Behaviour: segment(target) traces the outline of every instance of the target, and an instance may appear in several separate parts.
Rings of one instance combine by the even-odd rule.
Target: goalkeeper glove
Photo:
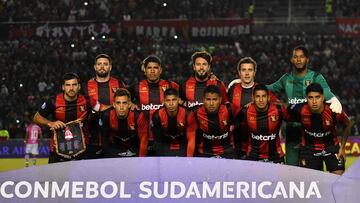
[[[228,88],[229,90],[230,88],[231,87],[236,84],[239,83],[241,83],[241,79],[235,79],[229,83]]]
[[[340,114],[342,111],[342,106],[339,100],[334,96],[335,97],[333,97],[329,100],[326,101],[326,103],[330,103],[330,109],[334,112]]]

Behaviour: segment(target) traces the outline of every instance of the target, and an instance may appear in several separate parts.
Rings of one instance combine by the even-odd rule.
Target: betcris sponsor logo
[[[142,104],[141,106],[141,110],[143,111],[147,110],[146,111],[152,110],[156,110],[162,107],[164,105],[162,104],[150,104],[146,105]]]
[[[311,136],[314,137],[320,138],[323,137],[327,136],[331,134],[331,131],[323,132],[315,133],[317,132],[311,132],[305,129],[305,133],[306,133]]]
[[[210,140],[219,140],[227,138],[229,136],[229,132],[226,132],[226,133],[219,135],[210,135],[203,133],[203,137]]]
[[[274,134],[268,135],[258,135],[251,133],[251,138],[257,140],[261,141],[265,141],[274,140],[276,138],[276,134],[272,133]]]
[[[187,101],[187,104],[188,108],[192,108],[193,107],[202,105],[204,103],[196,101],[194,102]]]
[[[307,102],[307,99],[305,98],[296,98],[296,97],[292,99],[288,98],[288,103],[291,104],[296,104],[303,103]]]

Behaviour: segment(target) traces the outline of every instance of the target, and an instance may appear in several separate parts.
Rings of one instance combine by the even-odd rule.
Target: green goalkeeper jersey
[[[290,104],[295,104],[302,103],[306,102],[306,90],[307,86],[314,82],[318,83],[323,87],[324,91],[325,100],[328,100],[334,96],[329,87],[325,79],[321,74],[309,69],[308,70],[305,76],[301,77],[296,76],[293,72],[284,74],[281,78],[272,84],[266,86],[270,91],[280,93],[284,91],[288,100],[287,103]]]
[[[328,100],[334,96],[329,87],[324,77],[319,73],[312,70],[308,69],[307,73],[301,77],[296,76],[293,71],[289,73],[284,74],[281,78],[272,84],[266,86],[270,91],[278,93],[285,92],[288,104],[294,104],[303,103],[307,101],[306,96],[306,90],[307,86],[314,82],[318,83],[323,87],[324,91],[325,100]],[[289,125],[294,127],[302,125],[296,122],[290,122]]]

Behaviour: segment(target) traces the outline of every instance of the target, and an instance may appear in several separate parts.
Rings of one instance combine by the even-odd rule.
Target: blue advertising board
[[[6,141],[0,142],[0,158],[23,158],[25,155],[25,145],[23,141],[24,140],[8,140],[10,141]],[[40,143],[39,148],[39,157],[46,158],[49,156],[50,148],[49,149],[50,141],[48,140],[44,140]]]

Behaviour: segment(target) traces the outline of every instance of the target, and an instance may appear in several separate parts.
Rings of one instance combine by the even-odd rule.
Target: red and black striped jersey
[[[100,131],[103,137],[104,142],[103,144],[103,148],[110,147],[114,147],[124,150],[122,151],[130,150],[137,153],[137,155],[142,156],[146,156],[148,133],[148,123],[146,118],[142,112],[135,110],[134,111],[130,110],[126,118],[121,119],[117,117],[115,109],[112,108],[100,113]]]
[[[248,140],[247,156],[257,160],[266,159],[273,160],[277,160],[285,155],[284,154],[281,148],[279,135],[281,124],[283,120],[288,120],[289,116],[285,108],[281,106],[270,103],[267,111],[261,112],[257,111],[255,104],[252,104],[247,108],[242,109],[239,115],[239,121],[246,123],[245,128],[246,126],[248,134],[249,142]]]
[[[305,104],[298,104],[289,106],[288,109],[292,119],[301,123],[302,125],[302,145],[308,148],[316,150],[325,150],[329,147],[340,144],[338,138],[336,131],[336,125],[338,122],[348,125],[350,121],[347,115],[344,111],[340,114],[337,114],[331,111],[329,105],[325,104],[323,112],[318,114],[316,113],[312,113],[308,104],[304,103]]]
[[[165,107],[162,107],[153,114],[152,120],[152,124],[151,128],[153,132],[154,136],[154,142],[156,154],[158,156],[193,156],[195,144],[195,139],[196,123],[194,113],[184,107],[180,106],[178,110],[177,115],[172,117],[167,114]]]
[[[79,119],[83,120],[84,122],[86,118],[90,109],[90,106],[86,99],[84,95],[79,94],[77,99],[74,101],[66,101],[63,93],[59,93],[55,98],[51,98],[42,104],[42,105],[38,112],[40,115],[46,118],[51,115],[55,121],[57,120],[61,121],[65,123]],[[50,149],[53,153],[54,147],[54,137],[52,136],[50,144]],[[87,142],[88,135],[85,130],[84,133]]]
[[[215,156],[219,156],[227,158],[235,158],[233,140],[233,136],[230,130],[230,126],[233,125],[234,120],[234,116],[237,115],[237,111],[229,104],[221,104],[217,113],[208,113],[203,105],[198,106],[193,109],[197,123],[197,133],[196,137],[197,153],[200,156],[204,156],[208,157]]]
[[[89,80],[84,88],[84,92],[87,97],[89,98],[92,110],[95,106],[98,102],[100,104],[100,108],[101,110],[104,105],[112,105],[113,101],[113,96],[115,92],[118,88],[125,88],[125,86],[123,82],[113,77],[110,77],[109,81],[101,83],[96,81],[95,78],[93,78]]]
[[[142,80],[138,83],[132,86],[131,86],[130,90],[132,97],[134,103],[138,105],[139,105],[140,110],[144,112],[148,119],[149,124],[150,123],[152,118],[153,113],[163,105],[164,97],[164,92],[169,88],[173,88],[177,90],[179,90],[179,88],[178,84],[172,81],[164,80],[161,79],[158,83],[150,83],[145,79],[146,80]],[[153,141],[153,136],[151,130],[149,133],[149,141]]]
[[[238,83],[231,86],[228,92],[229,101],[235,106],[239,107],[243,107],[247,104],[248,104],[253,101],[252,100],[253,91],[255,87],[258,83],[255,83],[252,87],[246,88],[242,87],[240,83]],[[270,102],[280,102],[280,100],[270,91],[269,96],[270,94]]]
[[[97,82],[95,78],[90,79],[84,87],[84,91],[85,95],[90,102],[91,108],[97,112],[101,110],[106,106],[112,105],[113,101],[113,96],[115,92],[118,88],[126,88],[123,82],[113,77],[109,77],[111,78],[106,82]],[[101,136],[99,135],[98,124],[99,117],[97,113],[93,112],[89,117],[89,126],[87,126],[90,132],[90,137],[89,141],[91,145],[97,145],[101,146],[102,144]]]
[[[243,107],[251,102],[252,102],[253,91],[255,87],[258,83],[255,83],[252,87],[246,88],[242,87],[240,83],[239,83],[232,85],[228,91],[228,94],[229,100],[232,104],[238,108]],[[241,148],[242,151],[247,151],[248,133],[245,124],[239,124],[234,130],[234,143],[236,148]],[[271,92],[270,93],[270,102],[280,102],[278,98]]]
[[[193,76],[189,78],[181,85],[180,90],[180,96],[182,100],[187,102],[187,105],[189,108],[200,105],[203,103],[203,93],[206,87],[210,85],[215,85],[219,87],[221,92],[222,102],[224,104],[228,102],[228,97],[226,93],[226,88],[223,82],[219,80],[214,80],[210,79],[206,81],[202,82],[197,81]]]

